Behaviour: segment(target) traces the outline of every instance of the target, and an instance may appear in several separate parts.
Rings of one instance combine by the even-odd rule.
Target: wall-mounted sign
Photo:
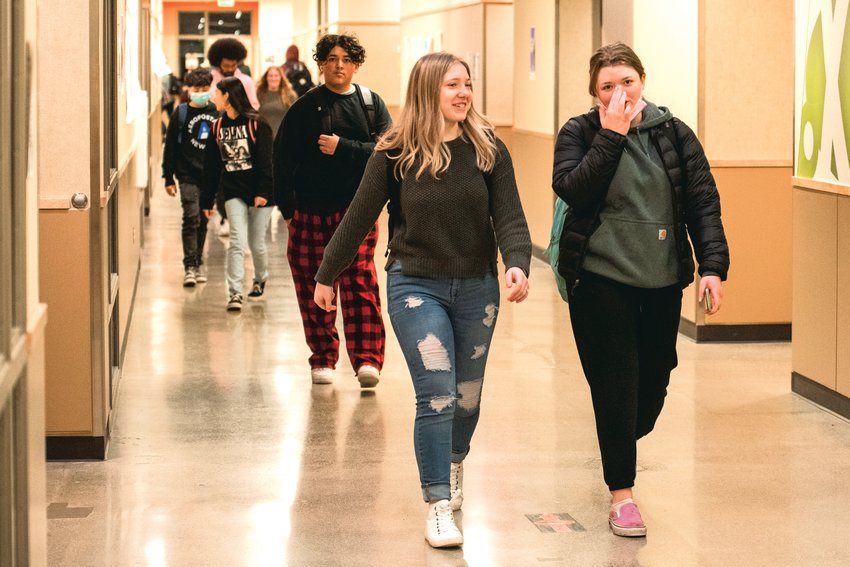
[[[835,184],[850,185],[850,63],[850,0],[798,0],[796,4],[796,54],[795,105],[795,176]]]

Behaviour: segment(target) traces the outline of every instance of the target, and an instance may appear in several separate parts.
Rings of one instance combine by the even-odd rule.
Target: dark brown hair
[[[606,67],[618,65],[625,65],[634,69],[642,80],[646,74],[640,60],[633,50],[627,45],[621,42],[615,42],[601,47],[590,57],[589,70],[590,77],[589,84],[589,92],[591,96],[597,96],[596,88],[596,84],[600,70]]]

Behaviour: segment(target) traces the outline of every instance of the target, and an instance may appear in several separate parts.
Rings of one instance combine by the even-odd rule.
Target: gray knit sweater
[[[388,246],[390,250],[388,265],[399,259],[404,275],[424,277],[472,277],[496,272],[496,242],[507,267],[518,267],[529,273],[531,253],[531,239],[517,189],[512,160],[502,141],[496,138],[497,158],[492,174],[489,192],[484,176],[477,167],[474,147],[461,137],[446,143],[451,154],[450,167],[436,180],[427,171],[417,181],[412,173],[405,177],[401,185],[401,213]],[[324,252],[323,260],[315,280],[329,286],[353,260],[360,244],[377,219],[389,198],[387,187],[387,158],[385,152],[375,152],[369,160],[362,181],[346,214]]]

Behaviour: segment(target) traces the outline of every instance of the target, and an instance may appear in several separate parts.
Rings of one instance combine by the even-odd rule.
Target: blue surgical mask
[[[201,93],[194,92],[190,93],[190,98],[193,103],[199,106],[205,106],[209,103],[210,99],[210,92],[209,91]]]

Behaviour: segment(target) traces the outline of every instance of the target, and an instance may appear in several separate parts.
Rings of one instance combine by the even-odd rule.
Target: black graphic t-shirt
[[[202,207],[206,209],[211,208],[215,195],[219,190],[223,191],[225,199],[239,198],[250,206],[254,206],[254,197],[259,196],[264,197],[268,202],[267,206],[273,205],[272,198],[273,191],[272,176],[272,148],[273,142],[271,128],[264,119],[250,119],[241,115],[233,120],[225,114],[219,121],[213,124],[211,135],[211,142],[207,146],[205,159]]]
[[[187,105],[185,119],[181,125],[179,107],[173,112],[167,128],[162,166],[163,176],[166,185],[173,185],[175,177],[178,181],[200,184],[202,180],[206,145],[212,134],[212,124],[220,116],[213,103],[200,108]]]

